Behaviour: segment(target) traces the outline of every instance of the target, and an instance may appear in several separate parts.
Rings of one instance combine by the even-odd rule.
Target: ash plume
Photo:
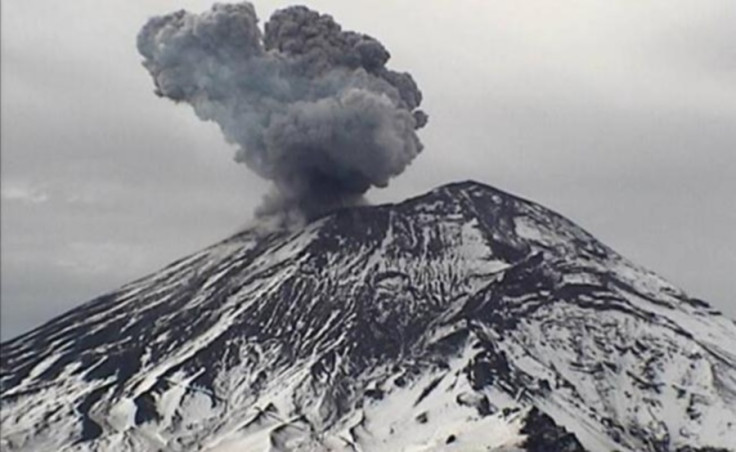
[[[235,4],[216,4],[208,11],[198,15],[183,11],[152,18],[138,34],[138,50],[144,58],[144,65],[154,79],[157,95],[190,104],[200,119],[217,122],[227,141],[238,146],[234,160],[246,165],[262,177],[272,180],[276,189],[258,210],[261,215],[296,211],[309,218],[341,205],[360,203],[364,193],[372,187],[385,187],[391,178],[400,174],[423,148],[415,130],[426,124],[427,115],[418,108],[423,97],[411,75],[385,68],[391,55],[380,42],[367,35],[344,30],[328,15],[323,15],[300,5],[276,11],[261,32],[253,5],[246,2]]]

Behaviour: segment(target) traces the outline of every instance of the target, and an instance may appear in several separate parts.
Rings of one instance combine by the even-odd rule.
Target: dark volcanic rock
[[[520,431],[527,436],[526,440],[522,443],[522,447],[529,452],[585,452],[586,450],[580,443],[575,436],[564,428],[557,425],[551,418],[534,407],[529,412],[524,421],[524,426]]]

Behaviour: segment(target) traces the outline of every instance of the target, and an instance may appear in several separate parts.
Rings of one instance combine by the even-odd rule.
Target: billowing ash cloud
[[[390,55],[381,43],[370,36],[343,30],[332,18],[299,6],[276,11],[260,32],[254,6],[248,3],[214,5],[210,11],[197,15],[182,11],[151,19],[138,35],[138,50],[145,57],[144,64],[154,79],[157,94],[192,105],[199,118],[217,122],[228,141],[237,145],[236,161],[244,163],[260,175],[273,181],[278,191],[261,207],[261,214],[297,209],[310,217],[336,206],[358,202],[370,187],[386,187],[390,178],[401,173],[422,148],[415,130],[425,125],[428,117],[419,109],[421,93],[410,75],[385,68]]]

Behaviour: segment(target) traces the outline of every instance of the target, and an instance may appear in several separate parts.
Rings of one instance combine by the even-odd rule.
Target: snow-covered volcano
[[[448,185],[400,204],[342,209],[297,231],[246,231],[88,303],[2,346],[2,450],[227,451],[276,450],[328,450],[393,451],[406,450],[663,451],[732,450],[736,445],[736,324],[652,273],[626,260],[570,221],[545,208],[484,185],[470,182]]]

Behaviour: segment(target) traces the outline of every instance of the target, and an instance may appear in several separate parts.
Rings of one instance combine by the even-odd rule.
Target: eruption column
[[[392,71],[385,66],[391,55],[380,42],[370,36],[343,30],[332,18],[300,6],[285,8],[274,13],[261,32],[253,5],[248,3],[214,5],[209,11],[197,15],[182,11],[151,19],[138,34],[138,48],[154,81],[157,95],[190,104],[200,119],[217,122],[227,141],[239,147],[234,160],[245,164],[259,175],[273,181],[276,190],[259,209],[261,215],[298,212],[309,219],[340,205],[359,203],[364,193],[372,187],[385,187],[391,178],[400,174],[423,148],[415,131],[426,124],[427,115],[418,108],[422,99],[421,93],[410,74]]]

